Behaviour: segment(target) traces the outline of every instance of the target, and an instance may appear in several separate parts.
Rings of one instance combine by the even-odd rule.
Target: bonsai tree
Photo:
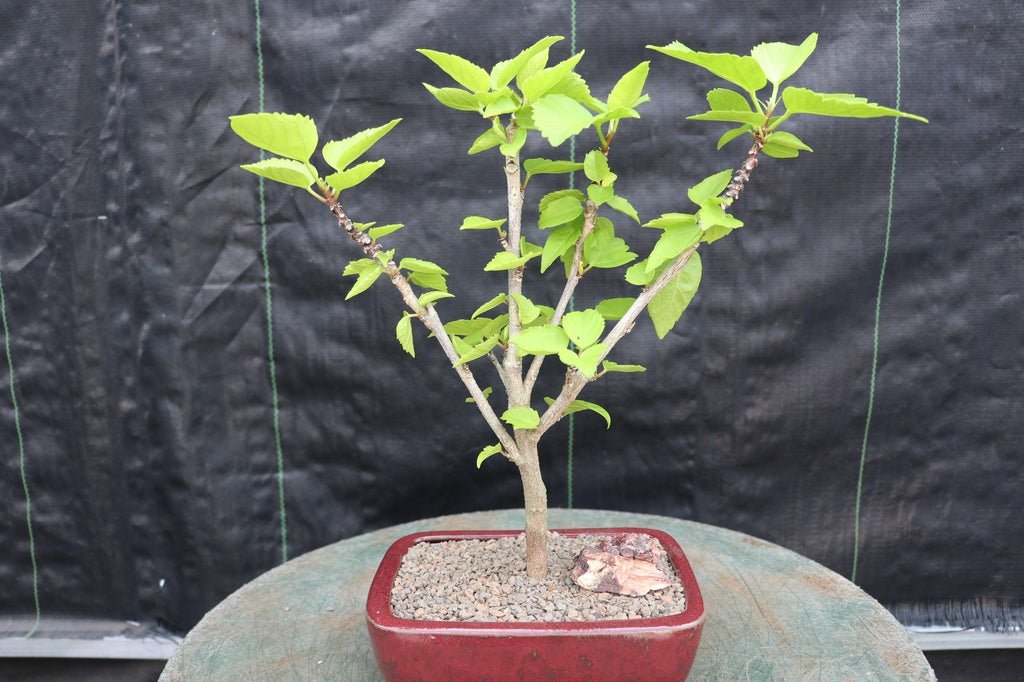
[[[707,93],[708,111],[689,118],[734,124],[718,141],[718,149],[740,138],[749,145],[738,168],[718,171],[687,190],[688,204],[642,224],[661,233],[645,258],[632,251],[614,221],[641,224],[637,210],[617,190],[609,154],[623,124],[640,117],[638,108],[650,99],[644,89],[650,65],[646,60],[623,75],[603,100],[594,95],[576,69],[584,52],[549,66],[549,49],[562,38],[549,36],[487,70],[457,55],[425,49],[419,50],[460,87],[424,85],[443,106],[480,116],[482,133],[469,145],[469,154],[494,153],[507,187],[507,216],[465,216],[460,230],[493,231],[500,247],[482,269],[508,273],[503,289],[481,303],[469,318],[444,322],[437,307],[451,296],[442,265],[414,257],[399,258],[382,240],[404,226],[354,222],[342,203],[343,196],[384,166],[384,160],[355,162],[399,123],[400,119],[322,145],[322,158],[333,172],[323,177],[310,160],[318,145],[317,127],[309,117],[300,114],[254,113],[231,117],[231,127],[245,141],[276,156],[241,167],[265,178],[304,189],[326,207],[363,254],[343,270],[356,280],[346,298],[352,298],[385,277],[397,290],[405,307],[396,327],[397,340],[410,355],[415,355],[413,322],[421,323],[440,347],[497,440],[479,451],[476,465],[499,453],[517,467],[522,480],[526,517],[527,575],[540,579],[547,574],[547,499],[538,450],[542,437],[567,414],[589,409],[610,422],[609,413],[601,406],[578,398],[587,385],[620,372],[642,372],[643,366],[614,362],[612,352],[646,310],[660,339],[672,329],[693,298],[701,278],[700,250],[744,225],[731,212],[762,157],[793,158],[812,149],[783,126],[799,115],[866,118],[892,116],[926,119],[878,105],[851,94],[828,94],[782,84],[794,75],[816,48],[816,33],[797,45],[763,42],[746,55],[697,52],[677,41],[651,50],[704,68],[728,83]],[[580,281],[594,269],[624,269],[623,296],[601,301],[596,307],[568,312]],[[589,182],[584,191],[566,188],[540,197],[537,225],[523,227],[523,208],[531,178],[543,174],[569,174],[582,171]],[[581,161],[519,157],[533,133],[557,148],[590,128],[594,135],[581,138],[594,144]],[[524,278],[553,269],[566,277],[560,297],[550,305],[523,295]],[[540,401],[535,394],[539,375],[549,356],[565,377],[559,394]],[[499,401],[476,377],[483,370],[495,373],[505,393]]]

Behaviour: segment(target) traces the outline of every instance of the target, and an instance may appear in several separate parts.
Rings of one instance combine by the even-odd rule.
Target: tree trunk
[[[527,574],[530,578],[544,579],[547,575],[547,534],[548,530],[546,489],[541,476],[537,446],[536,442],[522,442],[520,446],[521,460],[518,465],[523,485],[526,520],[525,530]]]

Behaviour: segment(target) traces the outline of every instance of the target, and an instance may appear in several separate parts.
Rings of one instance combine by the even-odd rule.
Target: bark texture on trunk
[[[542,479],[536,442],[520,443],[520,453],[522,458],[518,465],[523,485],[526,520],[525,532],[527,575],[532,578],[542,579],[547,576],[547,542],[548,524],[547,517],[548,511],[546,489]]]

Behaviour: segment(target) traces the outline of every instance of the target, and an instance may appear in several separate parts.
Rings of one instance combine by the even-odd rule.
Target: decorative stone
[[[575,559],[572,574],[573,581],[582,588],[594,592],[605,592],[633,596],[643,596],[652,591],[664,589],[671,585],[670,570],[667,554],[657,539],[643,534],[627,533],[600,540],[598,545],[583,549]]]

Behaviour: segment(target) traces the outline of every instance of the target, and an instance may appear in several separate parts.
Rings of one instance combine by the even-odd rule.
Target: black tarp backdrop
[[[259,106],[254,8],[251,2],[0,2],[0,252],[44,614],[155,620],[182,632],[230,591],[281,560],[277,468],[256,182],[236,166],[256,158],[228,129],[227,117]],[[881,307],[877,385],[864,477],[859,582],[874,596],[923,620],[1005,624],[1024,597],[1020,443],[1024,442],[1020,123],[1021,9],[1017,2],[962,3],[945,0],[902,7],[902,106],[933,121],[900,125],[889,250]],[[707,250],[702,288],[679,328],[660,344],[645,320],[620,347],[619,361],[647,364],[649,372],[600,381],[588,394],[613,412],[612,430],[591,414],[575,420],[573,504],[672,515],[741,530],[783,544],[849,576],[853,556],[856,485],[868,400],[874,323],[892,167],[893,122],[807,119],[794,130],[818,151],[792,161],[765,160],[736,209],[748,226]],[[517,477],[503,461],[472,467],[477,450],[492,440],[442,357],[417,331],[418,358],[404,356],[392,336],[400,305],[385,285],[347,303],[340,269],[356,253],[321,206],[297,192],[268,185],[266,214],[289,553],[293,555],[360,532],[426,516],[520,504]],[[546,34],[572,33],[571,2],[281,2],[261,6],[266,109],[308,112],[334,138],[402,115],[404,123],[378,146],[389,165],[347,201],[355,219],[409,224],[392,242],[402,253],[439,261],[451,271],[455,300],[442,305],[447,318],[467,314],[501,282],[480,270],[495,248],[483,235],[455,230],[466,214],[501,215],[505,191],[495,155],[466,156],[480,119],[439,107],[419,84],[445,79],[414,47],[450,50],[489,65]],[[612,155],[620,186],[645,217],[680,208],[685,186],[742,160],[742,146],[713,150],[721,125],[685,121],[716,81],[699,70],[642,49],[678,38],[700,50],[743,51],[761,40],[796,41],[817,30],[822,42],[798,82],[817,89],[851,91],[889,105],[896,101],[896,5],[892,2],[579,2],[575,28],[585,75],[599,94],[641,59],[653,62],[643,120],[626,122]],[[0,613],[33,612],[31,567],[17,436],[5,359],[0,404]],[[568,430],[564,423],[546,439],[546,472],[552,504],[566,505]],[[580,292],[579,307],[622,290],[615,275],[602,275]],[[538,178],[527,208],[562,179]],[[629,238],[639,251],[651,246],[652,234],[632,229]],[[534,282],[529,290],[538,300],[555,287]],[[538,139],[529,155],[553,156]]]

